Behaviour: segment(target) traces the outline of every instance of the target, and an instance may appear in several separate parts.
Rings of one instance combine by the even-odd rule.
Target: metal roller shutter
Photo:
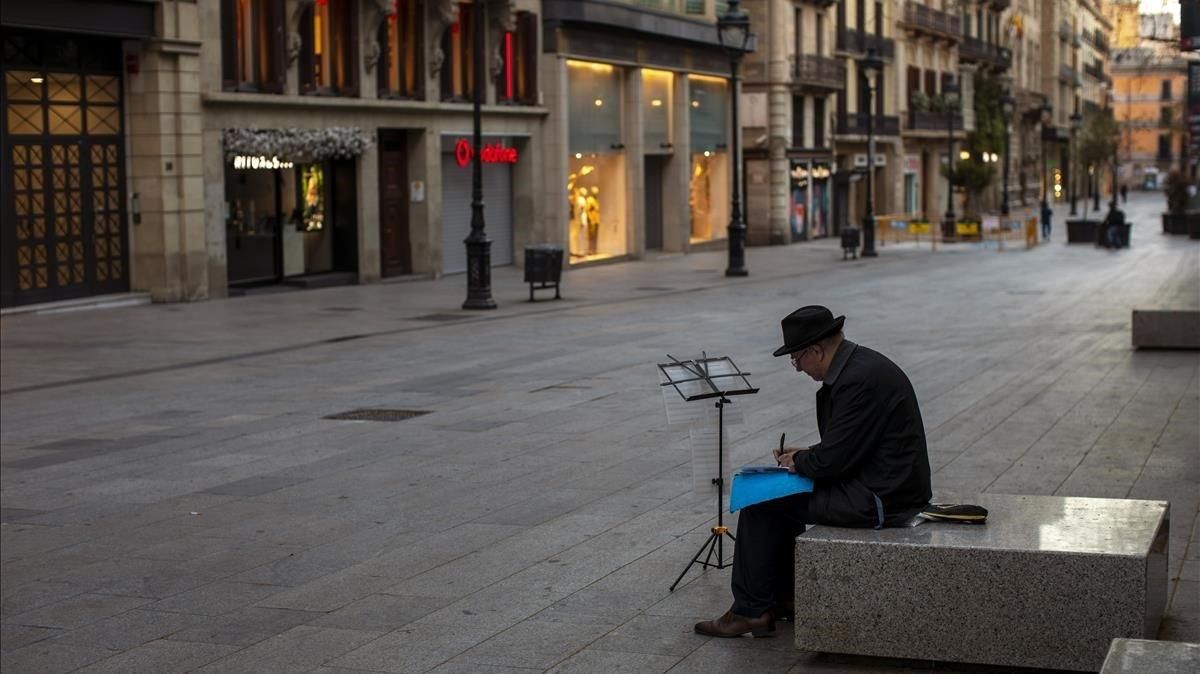
[[[471,212],[472,168],[458,166],[452,153],[442,153],[442,269],[444,274],[462,273],[466,271],[466,250],[463,242],[470,231]],[[507,164],[484,164],[482,169],[485,230],[492,242],[491,261],[493,267],[512,264],[512,167]]]

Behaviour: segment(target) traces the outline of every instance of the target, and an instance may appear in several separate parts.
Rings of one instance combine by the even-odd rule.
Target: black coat
[[[931,481],[925,434],[918,404],[910,381],[900,368],[884,356],[870,349],[845,341],[838,349],[850,349],[849,354],[832,383],[827,382],[817,393],[817,415],[821,443],[795,454],[795,467],[798,473],[814,479],[815,487],[809,502],[809,515],[814,523],[848,527],[876,527],[882,518],[883,526],[898,526],[907,521],[931,500]]]

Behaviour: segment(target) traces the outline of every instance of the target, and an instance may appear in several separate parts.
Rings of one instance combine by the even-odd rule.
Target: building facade
[[[1129,189],[1159,190],[1168,172],[1186,167],[1186,104],[1187,62],[1175,48],[1179,38],[1179,29],[1170,14],[1140,15],[1137,3],[1114,3],[1113,20],[1119,27],[1111,64],[1112,103],[1120,134],[1117,151],[1120,163],[1118,182]]]
[[[0,140],[3,185],[0,306],[28,305],[138,290],[150,291],[163,301],[196,298],[207,293],[201,167],[198,7],[193,1],[144,2],[135,0],[46,0],[35,3],[7,3],[0,24],[4,78]]]
[[[726,245],[732,196],[730,60],[719,43],[714,19],[725,5],[711,0],[644,2],[615,2],[599,0],[544,0],[544,40],[540,69],[548,114],[543,176],[536,196],[546,210],[536,233],[539,240],[562,244],[572,265],[643,256],[647,250],[683,252]]]
[[[411,274],[434,276],[465,271],[471,200],[472,114],[475,83],[473,32],[478,21],[487,29],[487,66],[483,84],[483,175],[487,228],[495,267],[512,263],[513,250],[528,242],[541,215],[533,186],[541,183],[541,130],[546,113],[539,89],[540,2],[489,0],[484,4],[436,0],[222,0],[203,4],[199,22],[205,50],[202,66],[205,207],[209,296],[261,284],[283,283],[306,286],[361,282]]]

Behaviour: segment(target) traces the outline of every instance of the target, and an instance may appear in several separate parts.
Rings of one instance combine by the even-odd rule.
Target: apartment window
[[[1161,85],[1161,100],[1171,100],[1172,96],[1172,88],[1170,80],[1162,80]]]
[[[804,128],[805,98],[801,96],[792,96],[792,141],[791,145],[794,147],[808,147],[805,141]]]
[[[815,17],[816,43],[816,54],[822,56],[826,55],[826,50],[824,40],[824,13],[817,13]]]
[[[844,31],[846,27],[845,2],[838,2],[836,6],[836,13],[835,17],[836,23],[836,28],[839,33]]]
[[[474,92],[473,43],[473,4],[459,3],[457,20],[447,28],[442,39],[442,50],[445,58],[441,71],[441,91],[443,100],[458,101],[469,101],[473,99]]]
[[[378,69],[378,96],[385,98],[421,98],[420,60],[421,48],[420,30],[422,13],[418,0],[396,0],[394,11],[381,26],[378,40],[385,50]]]
[[[931,97],[937,94],[937,73],[932,70],[925,70],[924,75],[925,91],[926,95]]]
[[[301,32],[300,82],[302,92],[323,95],[355,95],[357,88],[357,63],[355,46],[357,42],[357,21],[352,0],[317,0],[305,10],[300,22]]]
[[[803,12],[801,8],[797,7],[794,11],[794,52],[798,64],[800,56],[804,53],[802,45],[802,20]]]
[[[220,10],[222,33],[222,84],[224,90],[253,91],[280,93],[284,90],[284,69],[283,0],[222,0]]]
[[[537,76],[537,37],[538,15],[527,11],[518,11],[516,15],[516,30],[504,32],[501,48],[501,65],[496,84],[497,102],[536,105],[538,101]]]
[[[1167,160],[1171,159],[1170,135],[1159,135],[1158,142],[1158,160]]]
[[[1171,127],[1173,123],[1173,109],[1170,107],[1162,107],[1160,113],[1160,127]]]
[[[883,27],[884,9],[882,0],[877,0],[874,4],[875,17],[874,18],[874,32],[876,36],[881,37],[884,35]]]
[[[920,68],[913,66],[907,66],[906,76],[907,91],[910,103],[913,93],[920,90],[921,74]]]
[[[826,102],[824,98],[818,97],[813,99],[813,141],[812,146],[815,148],[826,148],[825,114]]]
[[[866,25],[866,0],[857,0],[856,5],[856,25],[859,31],[865,33]]]

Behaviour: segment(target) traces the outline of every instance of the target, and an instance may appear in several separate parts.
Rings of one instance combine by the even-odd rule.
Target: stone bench
[[[1200,349],[1200,309],[1133,309],[1132,314],[1132,344],[1134,348]]]
[[[1154,638],[1166,605],[1169,505],[1162,501],[984,494],[973,500],[991,511],[986,525],[926,523],[916,527],[878,530],[814,527],[796,539],[796,647],[809,651],[997,665],[1094,671],[1100,668],[1113,638]]]
[[[1144,674],[1184,672],[1200,672],[1200,644],[1180,642],[1174,642],[1119,638],[1114,639],[1103,664],[1100,674]]]

